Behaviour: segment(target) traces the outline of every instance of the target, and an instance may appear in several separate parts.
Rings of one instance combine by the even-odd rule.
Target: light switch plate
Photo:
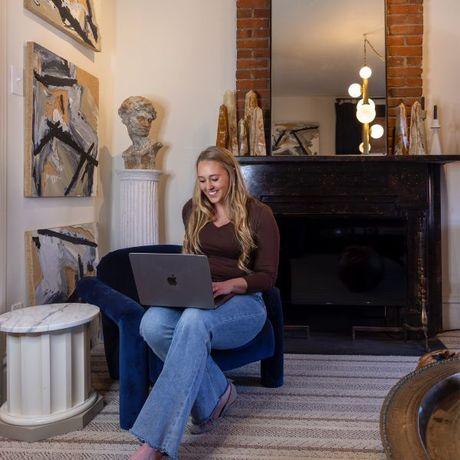
[[[23,85],[24,87],[23,69],[17,67],[13,65],[10,65],[10,94],[20,96],[24,96],[24,90]]]

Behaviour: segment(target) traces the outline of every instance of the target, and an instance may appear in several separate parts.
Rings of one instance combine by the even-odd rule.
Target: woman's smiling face
[[[210,160],[199,161],[197,168],[197,175],[201,192],[206,195],[206,196],[211,203],[215,205],[219,203],[223,204],[227,195],[230,185],[230,179],[227,171],[219,162]]]

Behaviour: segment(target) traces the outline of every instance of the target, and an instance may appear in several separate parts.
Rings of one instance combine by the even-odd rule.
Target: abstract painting
[[[279,123],[275,122],[272,137],[272,155],[290,155],[294,156],[315,155],[319,155],[319,124],[306,122],[284,123]]]
[[[95,17],[95,12],[92,0],[24,0],[24,7],[49,23],[53,25],[79,42],[88,47],[96,51],[101,50],[99,29]]]
[[[99,87],[98,79],[36,43],[28,42],[27,48],[25,156],[25,196],[35,197],[90,196],[95,193],[94,186],[95,167],[97,166],[98,138],[97,134]]]
[[[85,224],[73,225],[48,229],[42,229],[26,232],[27,273],[30,305],[34,305],[65,302],[74,292],[77,281],[84,276],[91,276],[96,274],[95,270],[98,259],[97,240],[97,230],[95,222]]]

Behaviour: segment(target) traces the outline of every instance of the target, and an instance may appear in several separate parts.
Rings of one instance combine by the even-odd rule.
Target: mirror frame
[[[397,107],[402,101],[406,107],[406,113],[410,114],[411,105],[416,101],[421,101],[423,90],[422,71],[423,49],[423,0],[411,0],[403,4],[400,0],[385,0],[386,82],[387,104],[387,154],[392,154],[393,136]],[[237,51],[236,74],[236,86],[238,110],[238,119],[244,113],[244,94],[251,89],[259,94],[259,102],[264,114],[265,131],[267,146],[270,146],[271,134],[271,8],[271,0],[237,0],[237,24],[236,39]]]

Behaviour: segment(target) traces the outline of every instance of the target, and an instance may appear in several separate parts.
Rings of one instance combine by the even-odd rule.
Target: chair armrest
[[[98,306],[105,315],[117,324],[121,321],[134,320],[138,319],[140,321],[146,310],[135,301],[129,297],[112,288],[102,281],[95,277],[83,277],[77,284],[76,290],[81,299],[87,302]]]
[[[181,246],[177,245],[146,245],[119,249],[111,252],[102,257],[97,267],[97,278],[109,286],[114,288],[119,292],[124,294],[138,302],[138,295],[129,257],[129,254],[133,252],[152,253],[181,253]]]

